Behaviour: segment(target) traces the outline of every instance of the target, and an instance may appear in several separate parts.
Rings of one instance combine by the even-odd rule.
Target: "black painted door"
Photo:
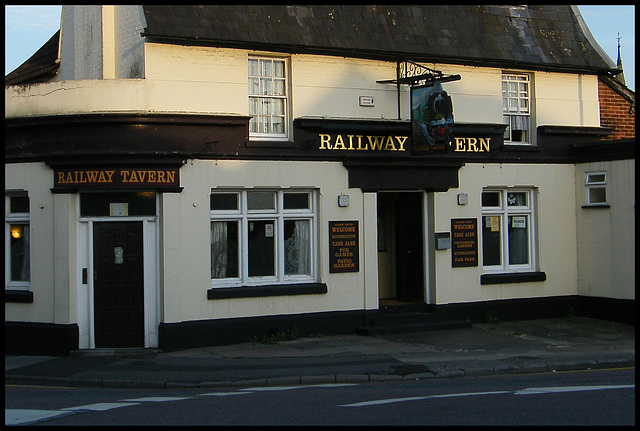
[[[101,222],[93,224],[94,246],[94,306],[95,340],[96,348],[115,347],[144,347],[144,328],[143,241],[142,222]]]

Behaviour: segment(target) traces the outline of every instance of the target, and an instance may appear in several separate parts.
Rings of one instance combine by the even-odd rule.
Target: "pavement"
[[[474,324],[468,328],[370,336],[358,335],[320,336],[273,343],[248,343],[166,352],[158,350],[103,350],[63,357],[5,356],[5,384],[77,387],[127,388],[209,388],[392,381],[504,374],[533,373],[612,368],[635,367],[635,326],[582,317],[561,318]]]

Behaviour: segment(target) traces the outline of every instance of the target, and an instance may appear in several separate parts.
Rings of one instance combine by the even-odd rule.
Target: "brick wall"
[[[635,112],[628,113],[632,104],[600,80],[598,81],[599,89],[600,123],[602,127],[608,127],[613,128],[613,133],[602,139],[607,140],[627,139],[635,137]]]

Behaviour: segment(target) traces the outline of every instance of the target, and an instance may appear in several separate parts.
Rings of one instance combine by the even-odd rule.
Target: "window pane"
[[[274,76],[276,77],[283,78],[284,76],[284,62],[282,61],[274,61]]]
[[[271,276],[275,275],[275,252],[274,248],[275,244],[274,238],[275,220],[255,220],[248,223],[248,273],[250,277],[261,276]]]
[[[271,210],[275,209],[275,192],[260,191],[260,192],[255,191],[251,191],[247,193],[247,204],[248,210]]]
[[[284,80],[278,80],[274,81],[274,95],[280,96],[284,96]]]
[[[274,99],[271,101],[272,109],[272,114],[280,116],[284,115],[284,100],[282,99]]]
[[[211,278],[238,278],[238,222],[234,221],[211,222]]]
[[[259,95],[259,79],[257,78],[249,78],[249,94],[252,95]]]
[[[509,216],[509,265],[524,264],[528,264],[529,260],[528,249],[529,251],[528,236],[528,217],[525,215],[521,215],[517,216]]]
[[[588,174],[586,183],[588,184],[601,183],[605,183],[605,179],[606,179],[605,173],[599,173],[597,174]]]
[[[29,196],[14,196],[10,198],[10,213],[29,213]]]
[[[588,190],[588,202],[591,203],[606,203],[606,188],[602,187],[590,187]]]
[[[498,192],[482,192],[482,206],[485,207],[500,207],[500,193]]]
[[[271,79],[262,79],[260,80],[261,90],[261,94],[264,95],[273,95],[273,84]]]
[[[210,201],[210,210],[238,210],[238,195],[235,193],[215,193],[211,194]]]
[[[10,241],[10,254],[11,276],[11,281],[30,281],[30,250],[29,225],[25,224],[12,224],[10,227],[11,236]]]
[[[309,193],[284,193],[284,210],[295,209],[309,209]]]
[[[284,121],[282,117],[274,117],[272,120],[272,132],[280,134],[284,133]]]
[[[310,220],[286,220],[284,223],[284,231],[285,275],[300,274],[311,274],[310,265]]]
[[[262,66],[263,66],[262,71],[262,76],[271,76],[273,75],[272,68],[272,61],[270,60],[261,60]]]
[[[501,236],[500,232],[501,226],[501,216],[483,216],[482,231],[483,255],[483,265],[488,266],[501,264]]]
[[[507,198],[508,207],[509,206],[527,206],[527,193],[525,192],[511,192],[513,193],[508,193]]]
[[[249,76],[258,76],[259,72],[259,64],[258,60],[254,59],[249,59]]]

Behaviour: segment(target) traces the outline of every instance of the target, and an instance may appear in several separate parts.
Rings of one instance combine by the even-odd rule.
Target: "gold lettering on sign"
[[[408,136],[397,136],[353,135],[346,135],[346,138],[341,135],[335,135],[335,138],[328,134],[319,134],[320,143],[319,150],[336,150],[359,151],[405,151],[404,147]]]
[[[455,142],[454,149],[455,152],[490,152],[490,142],[491,138],[474,138],[454,137]]]
[[[60,170],[55,173],[54,181],[56,186],[95,185],[126,185],[137,184],[172,185],[177,183],[177,170],[133,169],[95,170],[76,169],[78,170]]]

